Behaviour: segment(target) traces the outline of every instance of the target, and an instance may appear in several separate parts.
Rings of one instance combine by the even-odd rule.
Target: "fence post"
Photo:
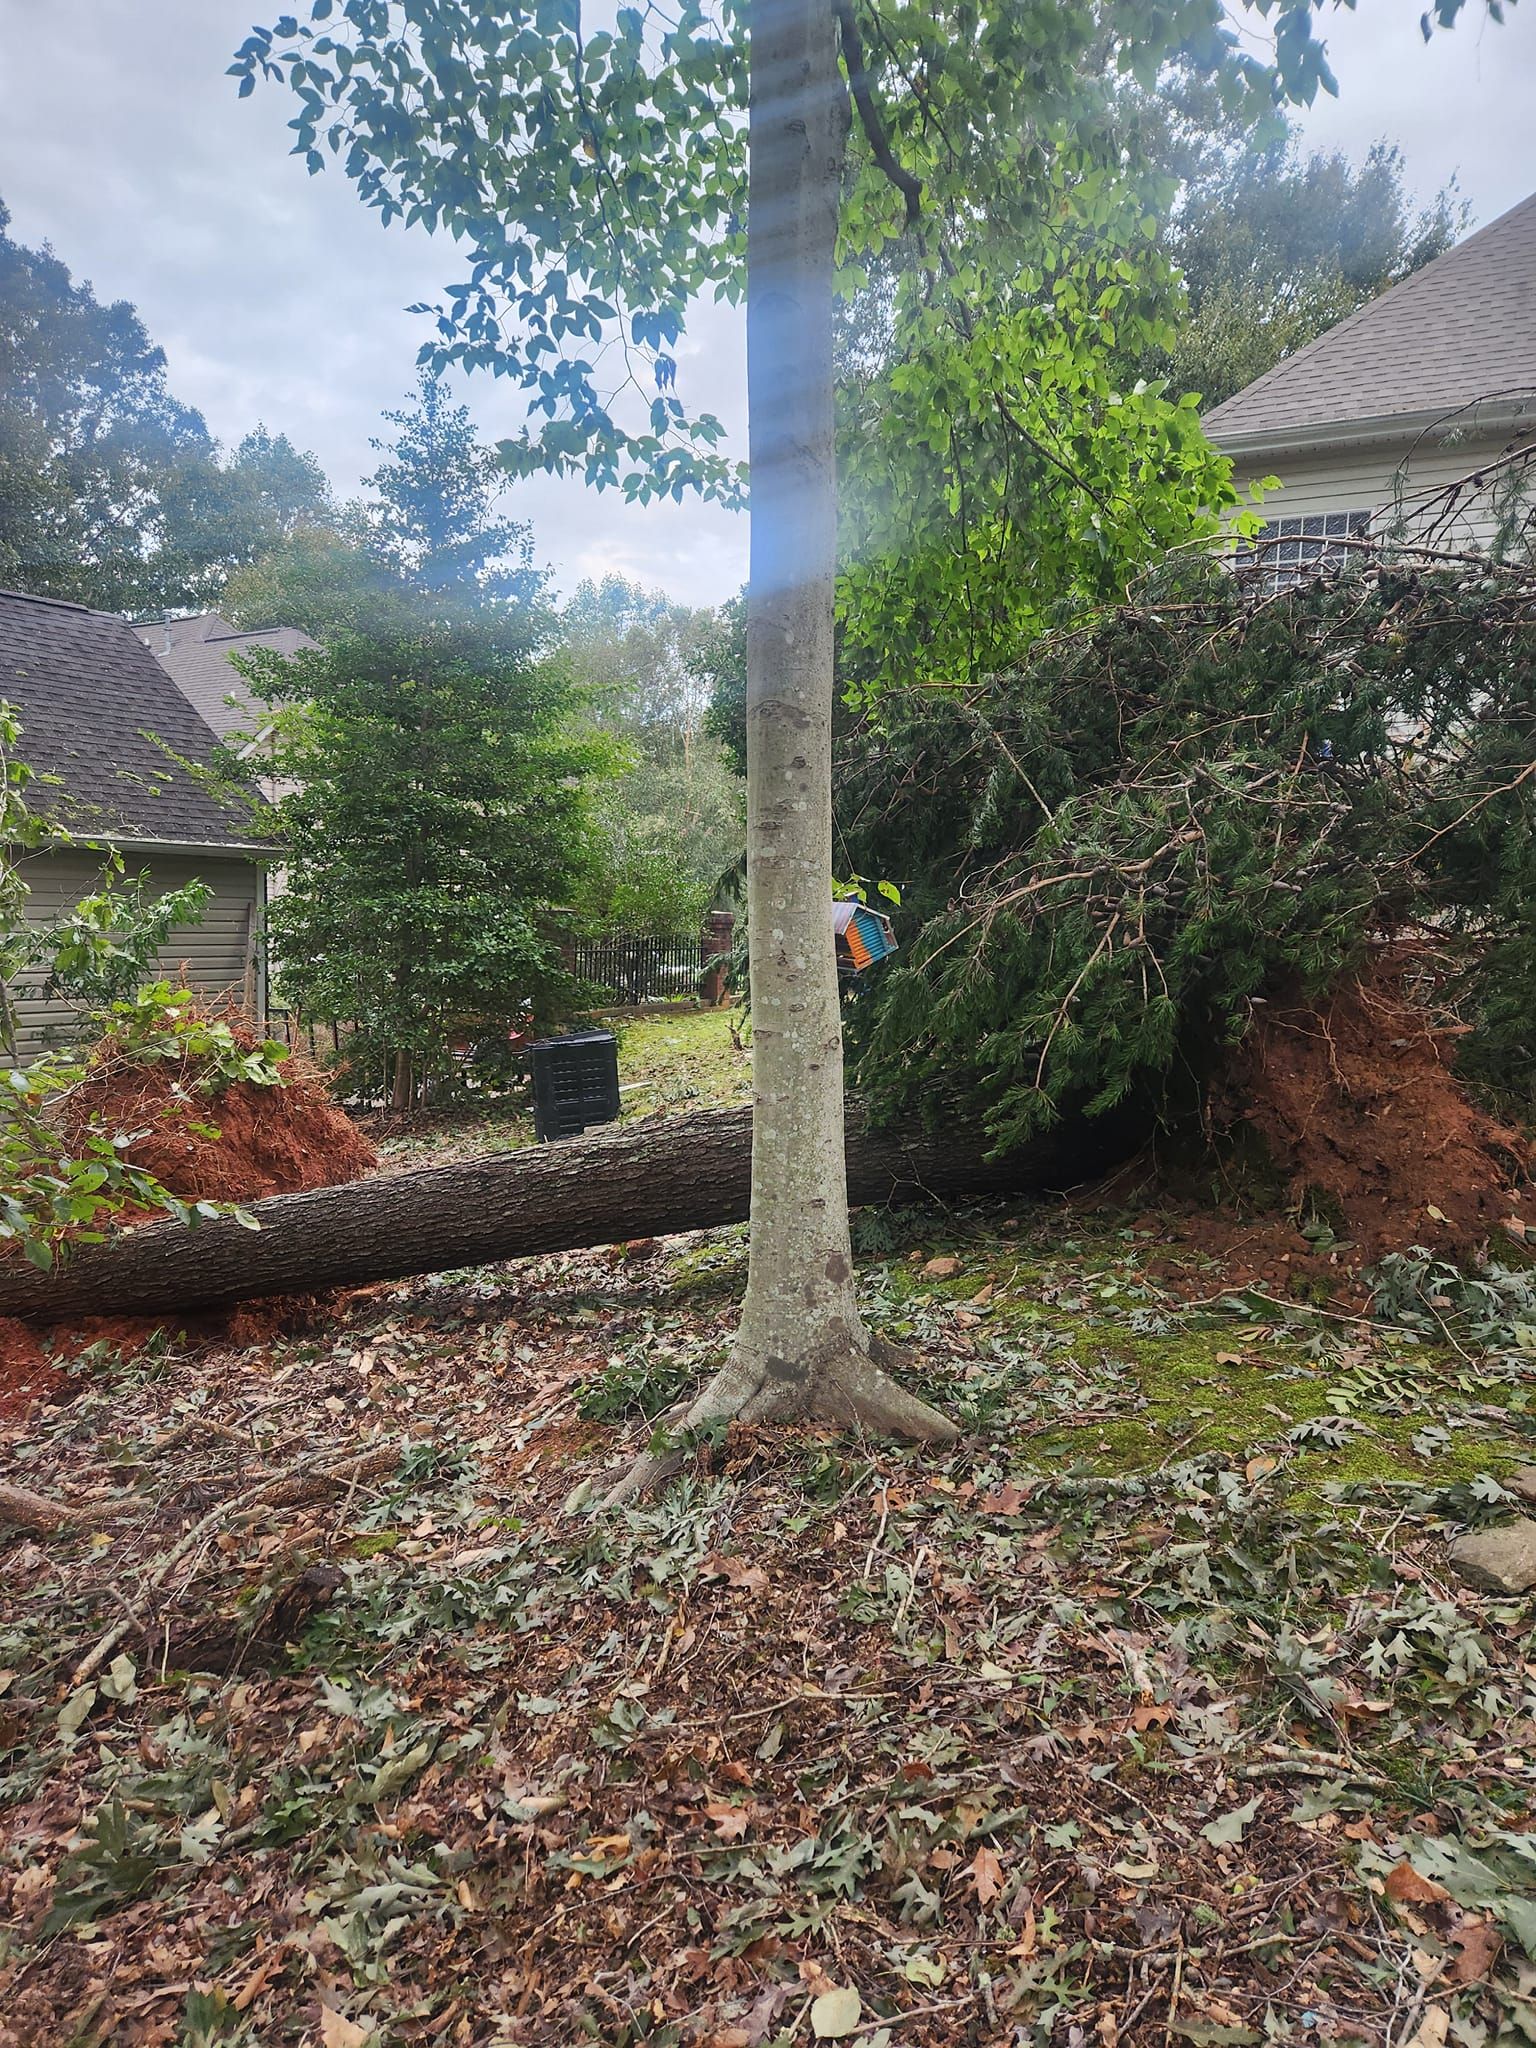
[[[726,983],[733,943],[735,916],[731,911],[714,910],[707,914],[701,938],[701,959],[700,998],[704,1003],[719,1006],[726,1001]]]

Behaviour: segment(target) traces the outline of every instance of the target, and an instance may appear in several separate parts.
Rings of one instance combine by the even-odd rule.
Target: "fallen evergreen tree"
[[[877,1119],[901,1113],[980,1124],[997,1147],[1012,1148],[1063,1120],[1082,1124],[1134,1104],[1148,1127],[1205,1114],[1210,1082],[1262,1002],[1312,997],[1339,984],[1384,939],[1408,946],[1422,991],[1470,1026],[1457,1070],[1516,1107],[1536,1099],[1536,581],[1528,557],[1498,561],[1364,547],[1293,588],[1202,559],[1174,559],[1121,606],[1086,627],[1038,641],[1026,664],[975,689],[907,691],[844,742],[839,805],[842,848],[858,872],[901,882],[903,950],[852,1003],[854,1077]]]
[[[149,1224],[98,1244],[84,1244],[51,1273],[14,1259],[0,1264],[0,1314],[56,1321],[100,1314],[181,1315],[245,1299],[384,1279],[744,1221],[750,1204],[751,1111],[733,1108],[651,1120],[597,1136],[254,1202],[243,1214],[185,1226]],[[1106,1164],[1118,1134],[1105,1126],[1089,1151],[1064,1134],[1045,1137],[1004,1158],[991,1158],[978,1130],[910,1136],[868,1133],[856,1108],[847,1119],[846,1152],[850,1199],[860,1204],[971,1196],[1008,1189],[1041,1189],[1077,1181]]]

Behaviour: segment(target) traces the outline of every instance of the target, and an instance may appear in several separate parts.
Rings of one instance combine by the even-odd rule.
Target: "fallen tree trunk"
[[[749,1215],[751,1111],[708,1110],[462,1163],[264,1199],[251,1205],[258,1233],[225,1216],[190,1228],[173,1222],[146,1225],[77,1251],[52,1274],[14,1260],[0,1268],[0,1314],[54,1321],[86,1315],[186,1313],[247,1299],[392,1278],[738,1222]],[[1060,1186],[1083,1179],[1113,1156],[1104,1132],[1090,1150],[1081,1131],[1046,1139],[996,1162],[985,1158],[985,1138],[975,1129],[931,1137],[868,1133],[852,1109],[846,1135],[850,1201],[863,1205]]]

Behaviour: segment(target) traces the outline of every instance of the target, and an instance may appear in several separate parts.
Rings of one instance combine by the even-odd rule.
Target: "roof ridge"
[[[1404,302],[1441,285],[1445,278],[1484,256],[1488,243],[1528,217],[1536,222],[1536,195],[1534,191],[1415,271],[1363,303],[1202,415],[1207,429],[1249,432],[1248,426],[1228,423],[1233,412],[1241,419],[1278,386],[1304,381],[1309,367],[1319,356],[1329,356],[1337,343],[1360,328],[1399,318]],[[1434,408],[1453,412],[1464,409],[1474,399],[1445,397],[1432,400]],[[1491,390],[1521,391],[1530,380],[1502,378]],[[1407,412],[1416,408],[1400,406],[1394,409]],[[1516,242],[1516,251],[1523,251],[1523,242]]]
[[[29,603],[43,604],[79,612],[89,616],[114,619],[126,626],[132,626],[123,614],[69,600],[65,600],[45,594],[23,591],[7,587],[0,587],[0,598],[7,598]]]
[[[201,644],[206,645],[218,644],[222,641],[252,637],[275,632],[305,630],[291,624],[271,624],[259,628],[249,629],[238,629],[227,634],[209,634]]]

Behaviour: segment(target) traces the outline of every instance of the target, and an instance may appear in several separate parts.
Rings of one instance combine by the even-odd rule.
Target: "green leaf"
[[[813,2000],[810,2011],[813,2035],[818,2039],[833,2040],[846,2038],[858,2029],[862,2013],[862,2004],[859,1992],[854,1987],[839,1987],[828,1991]]]
[[[86,1684],[72,1691],[57,1715],[57,1725],[61,1734],[67,1738],[73,1738],[82,1726],[97,1698],[97,1687],[93,1684]]]
[[[1263,1795],[1256,1795],[1249,1802],[1205,1824],[1199,1832],[1214,1847],[1235,1845],[1241,1841],[1246,1830],[1258,1813]]]
[[[360,1795],[365,1803],[376,1804],[396,1794],[430,1761],[436,1746],[434,1736],[421,1741],[408,1750],[386,1761]]]

